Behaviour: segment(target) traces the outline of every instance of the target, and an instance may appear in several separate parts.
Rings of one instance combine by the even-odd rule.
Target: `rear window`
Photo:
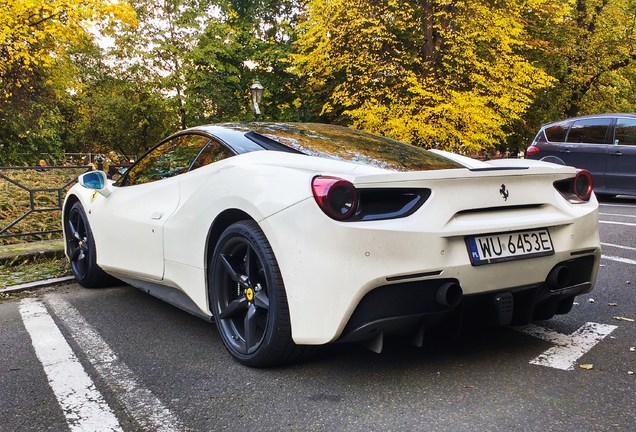
[[[574,121],[567,136],[567,143],[579,143],[602,144],[606,143],[607,132],[611,122],[611,118],[598,118],[594,119],[585,119]]]
[[[455,162],[421,148],[385,137],[345,127],[322,124],[257,124],[252,130],[307,155],[357,163],[395,171],[417,171],[462,168],[466,167]]]
[[[564,124],[559,124],[551,126],[544,128],[544,132],[548,142],[564,142],[566,137],[570,122]]]

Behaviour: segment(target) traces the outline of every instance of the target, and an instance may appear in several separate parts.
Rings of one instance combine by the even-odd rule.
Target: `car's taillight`
[[[582,169],[578,169],[575,177],[573,181],[573,191],[577,197],[583,201],[589,201],[593,191],[593,181],[591,173],[586,170]]]
[[[313,178],[312,183],[312,189],[315,200],[323,212],[328,216],[339,221],[347,219],[354,215],[358,204],[358,194],[353,184],[346,180],[333,177],[318,176]]]
[[[526,156],[530,156],[536,154],[540,152],[540,149],[536,146],[532,145],[528,147],[526,151]]]
[[[580,203],[587,202],[590,200],[593,190],[593,179],[591,173],[583,169],[577,169],[575,177],[553,183],[555,187],[570,203]]]

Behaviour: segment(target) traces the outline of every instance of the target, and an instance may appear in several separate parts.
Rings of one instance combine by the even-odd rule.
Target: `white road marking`
[[[621,214],[609,213],[599,213],[599,215],[608,216],[624,217],[631,218],[636,218],[636,215]]]
[[[636,251],[636,248],[632,247],[625,246],[601,242],[601,245],[604,246],[612,247],[617,248],[633,251]]]
[[[180,422],[172,413],[151,391],[142,386],[135,375],[125,363],[121,361],[101,337],[84,319],[76,309],[58,295],[45,296],[47,302],[58,317],[62,319],[71,332],[73,338],[85,354],[96,371],[113,391],[116,397],[143,430],[168,432],[185,429]]]
[[[635,260],[619,257],[610,256],[602,255],[601,258],[603,259],[624,263],[634,265],[636,265],[636,260]]]
[[[518,328],[519,331],[557,345],[546,351],[534,359],[529,362],[531,364],[555,368],[562,370],[573,370],[577,360],[585,354],[600,341],[617,328],[617,326],[588,322],[569,336],[546,328],[534,325],[529,325]]]
[[[615,221],[605,221],[599,220],[599,223],[608,224],[618,225],[629,226],[636,226],[636,223],[617,222]]]
[[[65,416],[71,431],[118,431],[122,430],[116,417],[101,395],[64,338],[60,331],[42,303],[35,299],[23,299],[20,303],[19,310],[26,329],[30,335],[35,352],[44,369],[51,387]]]
[[[618,207],[634,209],[636,207],[633,205],[613,204],[601,203],[600,203],[599,207]]]

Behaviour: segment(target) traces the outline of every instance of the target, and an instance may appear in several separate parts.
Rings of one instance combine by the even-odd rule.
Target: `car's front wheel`
[[[80,202],[76,202],[71,208],[65,220],[64,226],[66,237],[66,246],[71,268],[76,281],[82,286],[88,288],[94,288],[107,286],[117,283],[115,279],[104,272],[96,263],[96,252],[94,238],[84,209]]]
[[[270,245],[258,224],[252,221],[241,221],[230,226],[222,234],[216,246],[209,266],[210,272],[209,280],[211,307],[220,336],[225,346],[232,356],[245,366],[262,367],[288,362],[298,357],[301,349],[292,342],[290,320],[284,285],[278,265]]]

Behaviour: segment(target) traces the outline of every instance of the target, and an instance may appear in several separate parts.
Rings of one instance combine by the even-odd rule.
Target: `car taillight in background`
[[[532,145],[528,147],[526,151],[526,156],[530,156],[536,154],[540,152],[540,149],[536,146]]]
[[[587,202],[590,200],[593,190],[593,179],[591,173],[583,169],[578,169],[574,178],[559,181],[554,183],[555,188],[571,203],[578,203]]]

